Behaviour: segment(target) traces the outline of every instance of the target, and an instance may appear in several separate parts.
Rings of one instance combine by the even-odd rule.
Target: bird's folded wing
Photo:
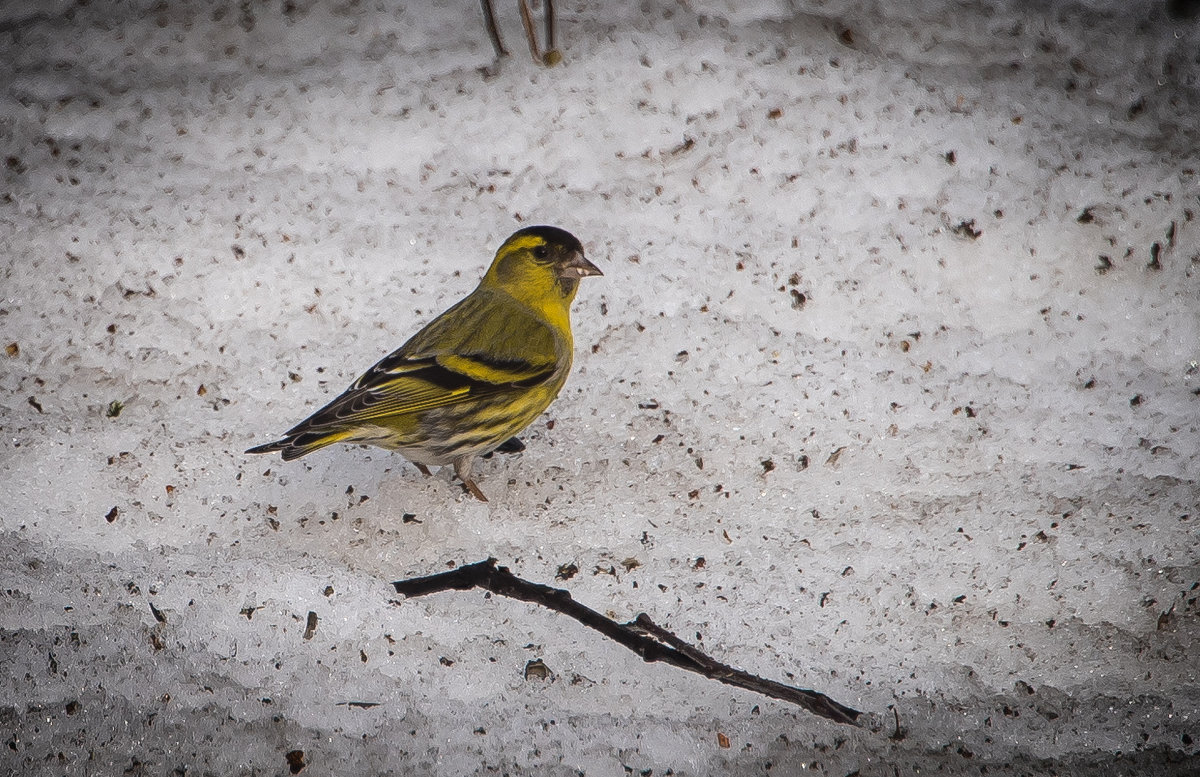
[[[559,342],[552,330],[521,305],[483,296],[478,291],[444,313],[400,348],[369,369],[343,394],[296,427],[291,433],[372,422],[385,417],[413,413],[478,398],[518,386],[535,384],[551,377],[559,365]]]
[[[354,388],[362,388],[425,368],[432,362],[452,373],[468,380],[492,385],[519,384],[544,379],[556,370],[563,345],[550,326],[531,311],[500,292],[479,289],[437,318],[399,349],[383,359],[355,383]]]
[[[459,402],[472,394],[472,388],[469,381],[460,376],[456,376],[435,364],[429,362],[423,366],[414,363],[404,373],[393,375],[375,374],[370,384],[362,387],[356,384],[288,432],[289,435],[317,432],[327,429],[340,429],[366,423],[375,422],[384,417],[414,413]]]

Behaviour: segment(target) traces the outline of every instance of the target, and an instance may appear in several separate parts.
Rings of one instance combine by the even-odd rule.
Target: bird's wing
[[[504,293],[487,289],[478,289],[438,317],[397,350],[383,359],[357,380],[352,388],[367,388],[433,364],[471,381],[495,385],[526,383],[543,379],[556,369],[565,347],[548,324],[529,309]]]
[[[295,434],[368,423],[387,416],[407,414],[467,401],[508,389],[538,384],[556,373],[564,347],[560,336],[528,309],[501,292],[477,289],[359,377],[344,393],[288,433]]]

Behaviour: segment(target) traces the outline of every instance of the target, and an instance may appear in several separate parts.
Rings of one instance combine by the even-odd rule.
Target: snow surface
[[[0,238],[3,242],[0,485],[0,774],[290,774],[286,753],[303,750],[306,775],[1196,774],[1200,767],[1200,176],[1200,25],[1180,3],[1074,2],[559,2],[564,64],[542,69],[524,53],[515,3],[496,3],[511,55],[496,72],[476,3],[168,2],[6,4],[0,16]],[[444,472],[426,480],[398,456],[370,448],[335,448],[290,464],[241,452],[281,433],[473,286],[502,238],[527,223],[554,223],[577,233],[606,276],[584,282],[575,309],[576,369],[561,397],[525,435],[526,452],[481,462],[478,481],[493,501],[477,504]],[[475,591],[399,601],[389,582],[491,557],[623,621],[643,611],[722,660],[764,676],[821,691],[866,713],[860,730],[639,658],[558,615]],[[552,670],[549,679],[523,678],[535,657]]]

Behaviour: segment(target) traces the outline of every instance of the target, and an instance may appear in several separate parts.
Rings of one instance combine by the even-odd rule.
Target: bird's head
[[[543,308],[550,305],[569,305],[576,293],[581,278],[602,275],[601,271],[585,257],[583,246],[577,238],[565,230],[550,226],[532,226],[517,231],[501,245],[492,264],[482,282],[482,286],[500,289],[534,308]]]

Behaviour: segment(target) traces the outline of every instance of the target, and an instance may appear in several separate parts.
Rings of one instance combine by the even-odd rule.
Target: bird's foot
[[[479,488],[471,479],[463,479],[463,483],[464,489],[474,496],[478,500],[482,502],[487,502],[489,501],[482,491]]]
[[[490,452],[484,455],[483,458],[490,458],[495,453],[499,453],[510,454],[519,453],[525,450],[526,446],[520,438],[514,437],[509,439]]]

